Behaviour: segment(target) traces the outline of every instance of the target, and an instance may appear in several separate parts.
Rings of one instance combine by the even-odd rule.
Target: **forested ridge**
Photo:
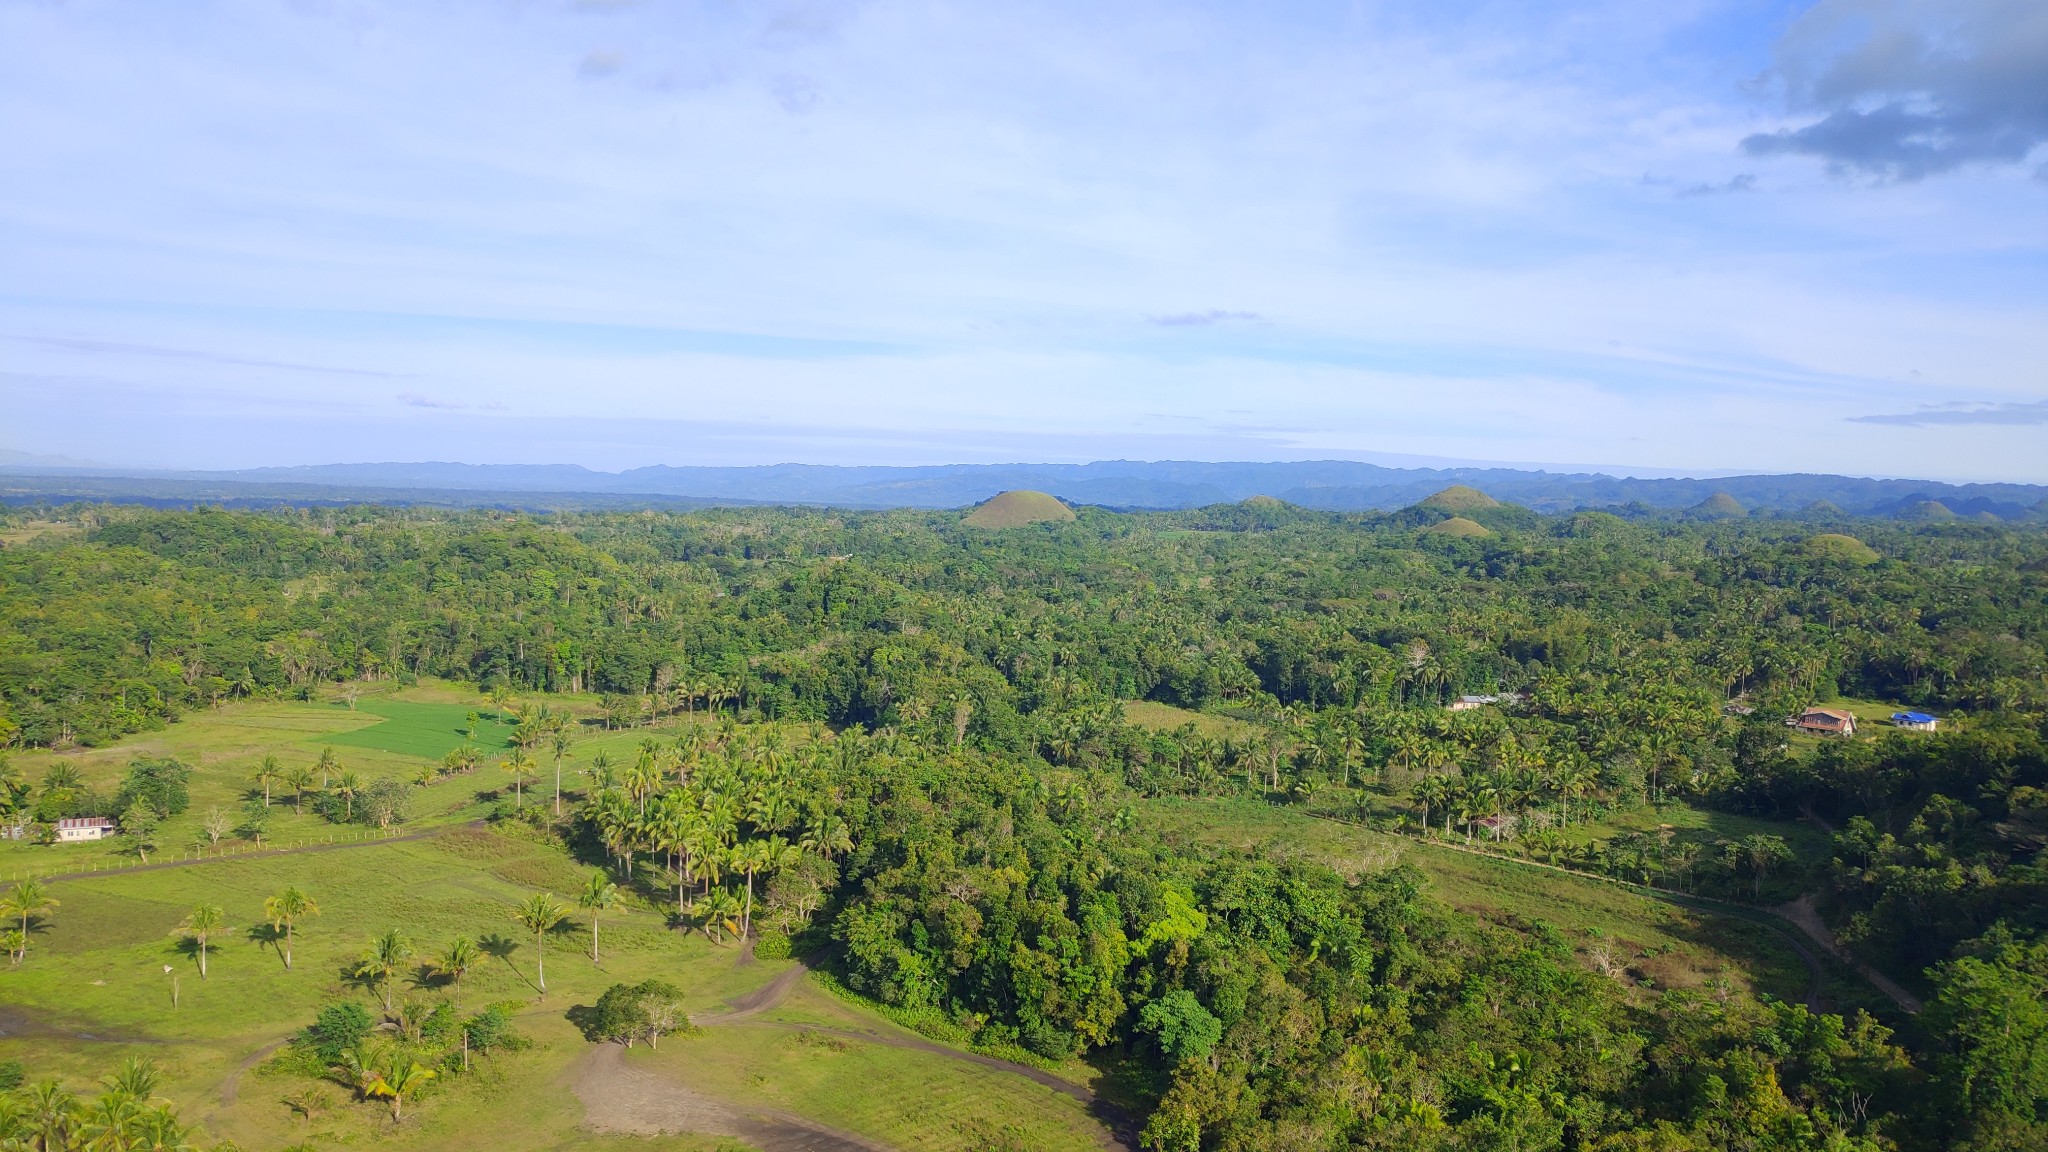
[[[2021,526],[1848,520],[1629,521],[1597,512],[1545,517],[1507,506],[1462,511],[1484,534],[1443,534],[1444,510],[1347,516],[1252,504],[979,532],[942,513],[767,510],[533,517],[358,509],[263,513],[69,509],[87,530],[0,549],[0,735],[30,747],[101,743],[234,698],[433,676],[518,692],[598,693],[608,727],[712,710],[735,721],[818,721],[819,739],[785,749],[766,725],[727,723],[715,740],[648,744],[638,780],[596,781],[571,829],[608,853],[683,854],[648,812],[719,813],[733,838],[770,844],[799,817],[758,803],[771,792],[849,831],[796,935],[822,946],[853,990],[991,1046],[1110,1058],[1150,1109],[1146,1138],[1156,1148],[2038,1148],[2048,1141],[2048,891],[2048,532]],[[1148,830],[1132,806],[1142,796],[1245,794],[1409,833],[1430,829],[1663,886],[1759,900],[1769,885],[1822,891],[1854,948],[1897,973],[1926,975],[1929,1009],[1909,1031],[1712,990],[1630,989],[1591,970],[1543,923],[1490,926],[1446,909],[1407,868],[1347,880],[1305,860],[1185,848]],[[1833,857],[1800,870],[1759,837],[1700,856],[1652,839],[1575,846],[1556,835],[1588,812],[1673,800],[1834,825]],[[1949,731],[1822,744],[1787,739],[1784,716],[1840,695],[1940,710]],[[1227,734],[1129,724],[1119,704],[1142,699],[1210,712],[1237,725]],[[1502,696],[1483,710],[1446,710],[1463,693]]]

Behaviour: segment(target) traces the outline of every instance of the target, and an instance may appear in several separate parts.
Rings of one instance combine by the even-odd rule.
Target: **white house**
[[[1924,731],[1937,731],[1939,722],[1938,718],[1930,714],[1916,711],[1893,712],[1890,719],[1895,727]]]
[[[105,817],[61,818],[56,825],[56,836],[59,843],[97,841],[114,833],[116,826],[114,820]]]

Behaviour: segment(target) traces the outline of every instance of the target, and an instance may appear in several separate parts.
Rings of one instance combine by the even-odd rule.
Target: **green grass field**
[[[271,845],[338,843],[318,851],[216,857],[149,871],[105,872],[136,864],[123,839],[55,848],[0,841],[0,877],[103,870],[50,883],[60,906],[34,933],[26,962],[0,972],[0,1059],[22,1059],[33,1078],[55,1077],[82,1092],[125,1055],[148,1055],[166,1069],[165,1092],[210,1140],[232,1139],[253,1150],[298,1143],[409,1148],[737,1151],[751,1146],[730,1136],[595,1134],[576,1086],[593,1050],[567,1016],[612,983],[660,976],[683,988],[692,1015],[715,1013],[789,969],[666,927],[667,906],[643,903],[602,921],[602,969],[589,960],[589,919],[575,915],[539,952],[509,916],[514,903],[540,888],[567,899],[590,870],[549,843],[473,825],[507,784],[492,768],[417,790],[408,841],[361,840],[372,833],[292,813],[289,795],[274,794]],[[773,1108],[898,1148],[967,1152],[1002,1134],[1023,1148],[1094,1148],[1100,1127],[1077,1101],[1015,1075],[872,1039],[840,1037],[824,1044],[791,1040],[808,1029],[907,1038],[883,1017],[799,983],[787,1002],[754,1018],[631,1055],[663,1079],[739,1107]],[[535,1046],[493,1056],[476,1075],[436,1083],[395,1128],[380,1104],[341,1103],[309,1123],[281,1102],[307,1081],[271,1072],[252,1057],[308,1023],[325,1001],[350,997],[375,1010],[376,994],[346,974],[373,936],[393,927],[407,933],[422,964],[458,933],[490,943],[488,959],[464,981],[464,1005],[520,1001],[519,1027]],[[252,792],[248,777],[266,752],[303,765],[333,744],[350,770],[405,779],[461,738],[469,710],[490,711],[450,685],[429,684],[361,699],[353,711],[333,702],[237,702],[104,749],[28,754],[16,760],[33,782],[55,758],[73,762],[94,786],[110,791],[135,755],[174,756],[194,765],[191,811],[167,822],[157,862],[194,856],[201,814],[211,805],[240,805]],[[289,884],[306,889],[322,910],[296,933],[293,969],[287,970],[261,914],[265,898]],[[201,901],[223,907],[234,930],[216,936],[205,981],[177,925]],[[571,773],[599,749],[628,759],[642,738],[673,738],[673,730],[606,731],[587,725],[565,769]],[[399,994],[431,999],[451,994],[422,968],[400,978]],[[533,964],[544,953],[549,994],[538,996]],[[546,803],[551,756],[528,802]]]
[[[467,742],[493,755],[511,747],[513,725],[500,713],[487,707],[470,708],[460,704],[424,702],[387,698],[360,702],[356,712],[382,718],[381,722],[308,739],[313,743],[380,750],[436,761]],[[472,738],[468,716],[478,715]]]

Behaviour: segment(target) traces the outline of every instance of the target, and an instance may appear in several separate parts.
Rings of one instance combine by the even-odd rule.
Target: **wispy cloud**
[[[300,372],[366,377],[403,378],[406,374],[381,371],[232,356],[203,351],[89,338],[14,336],[14,340],[44,347],[85,354],[138,356],[246,367],[278,369]]]
[[[1717,184],[1702,182],[1693,184],[1678,190],[1675,195],[1680,198],[1693,198],[1751,192],[1756,191],[1757,179],[1754,174],[1742,173],[1734,176],[1724,182]]]
[[[1218,310],[1213,309],[1205,311],[1157,315],[1148,317],[1150,323],[1164,327],[1209,327],[1237,322],[1257,322],[1263,317],[1257,312]]]
[[[396,398],[402,404],[412,407],[441,410],[469,410],[502,411],[508,407],[502,402],[495,401],[478,404],[446,399],[412,392],[400,393]]]
[[[1877,414],[1848,417],[1851,422],[1918,427],[1945,425],[2033,425],[2048,424],[2048,401],[2032,402],[1982,403],[1974,405],[1954,403],[1930,406],[1911,413]]]

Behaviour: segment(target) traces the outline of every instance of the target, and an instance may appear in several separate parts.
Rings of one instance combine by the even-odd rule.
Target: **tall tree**
[[[180,931],[195,941],[202,980],[207,979],[209,943],[211,936],[226,929],[226,915],[222,907],[200,903],[192,909],[181,926]]]
[[[563,921],[567,910],[549,893],[539,891],[514,910],[514,919],[535,935],[537,988],[541,995],[545,997],[544,953],[545,935]]]
[[[275,930],[284,931],[283,955],[286,968],[290,970],[293,965],[293,944],[295,928],[300,921],[318,915],[321,910],[311,897],[295,886],[288,886],[279,893],[266,899],[265,914]]]

